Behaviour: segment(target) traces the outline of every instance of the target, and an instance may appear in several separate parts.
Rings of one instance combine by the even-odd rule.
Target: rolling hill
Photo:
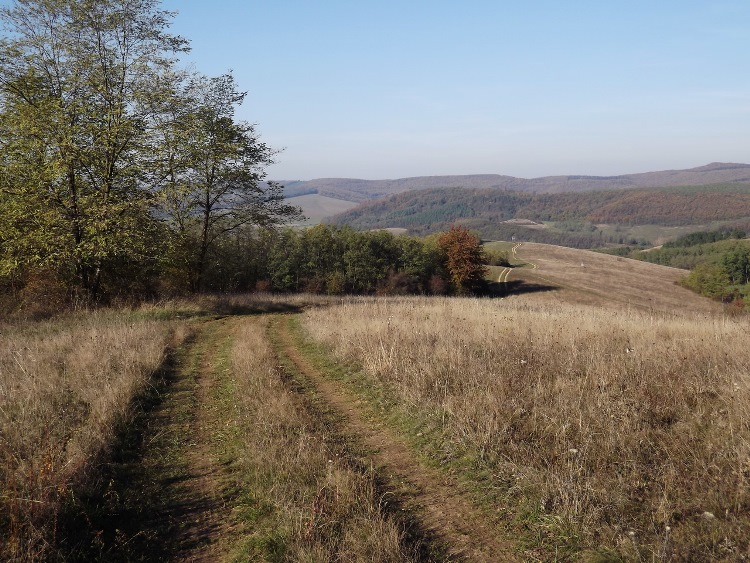
[[[307,225],[314,225],[319,223],[328,217],[337,214],[346,212],[358,204],[350,201],[328,197],[317,194],[306,194],[292,198],[288,198],[288,202],[302,209],[306,219],[302,224]]]
[[[458,187],[470,189],[484,189],[507,190],[537,193],[556,193],[622,189],[645,187],[668,187],[734,183],[750,184],[750,164],[718,162],[695,168],[683,170],[671,170],[612,176],[592,176],[582,175],[552,176],[529,179],[493,174],[446,176],[429,176],[384,180],[368,180],[345,178],[324,178],[305,181],[280,181],[285,187],[285,193],[288,198],[304,195],[314,194],[356,202],[380,198],[408,191]]]
[[[584,248],[602,247],[611,244],[652,244],[666,228],[686,227],[680,234],[710,226],[728,225],[745,226],[750,220],[750,184],[729,183],[715,185],[657,188],[645,188],[562,193],[556,194],[519,192],[489,189],[443,188],[413,191],[362,204],[329,220],[335,223],[346,224],[361,230],[392,227],[405,228],[415,234],[428,234],[444,230],[454,223],[460,223],[478,232],[483,238],[493,240],[519,240]],[[646,239],[641,232],[634,241],[635,226],[651,225],[660,226]]]
[[[590,251],[543,244],[525,243],[517,249],[517,258],[526,261],[526,266],[514,268],[508,279],[510,284],[515,284],[519,289],[525,286],[548,289],[545,291],[534,291],[532,296],[523,292],[525,300],[574,303],[592,305],[616,309],[631,308],[662,313],[681,313],[708,314],[721,312],[722,305],[682,287],[675,283],[687,275],[688,271]]]

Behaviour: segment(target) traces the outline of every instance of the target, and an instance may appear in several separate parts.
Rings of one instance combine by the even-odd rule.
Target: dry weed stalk
[[[126,314],[100,312],[71,316],[44,322],[2,326],[0,337],[0,534],[4,539],[0,544],[0,560],[36,560],[53,554],[58,514],[65,504],[74,501],[78,487],[86,485],[97,459],[107,448],[119,424],[126,420],[133,397],[147,382],[162,360],[169,333],[168,325],[153,321],[128,319]]]
[[[750,326],[743,320],[714,317],[682,317],[624,311],[609,311],[562,304],[537,306],[521,300],[495,300],[403,298],[364,300],[306,312],[305,325],[310,334],[334,349],[340,359],[360,362],[370,376],[393,391],[405,411],[415,408],[434,425],[445,458],[471,454],[506,491],[506,501],[526,511],[525,518],[552,543],[568,543],[573,550],[617,550],[626,556],[684,560],[731,558],[747,553],[750,536],[750,428]],[[635,536],[639,551],[632,553]]]

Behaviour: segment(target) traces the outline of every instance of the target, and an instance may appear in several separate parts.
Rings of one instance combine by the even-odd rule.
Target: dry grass
[[[529,533],[536,548],[592,558],[617,556],[637,560],[734,560],[748,554],[750,532],[750,327],[746,321],[715,317],[691,318],[632,310],[606,310],[561,304],[532,305],[519,298],[502,300],[436,299],[360,299],[338,306],[306,312],[305,325],[310,334],[335,350],[340,359],[361,363],[375,384],[387,386],[404,412],[422,419],[444,462],[472,459],[475,473],[489,476],[484,488],[500,491],[498,499]]]
[[[518,262],[525,260],[536,266],[515,269],[509,276],[510,280],[526,280],[558,287],[559,290],[536,295],[534,299],[543,299],[552,304],[564,301],[602,306],[617,309],[628,307],[661,312],[673,312],[690,311],[706,314],[713,314],[721,311],[721,304],[712,301],[678,285],[678,281],[687,275],[688,271],[590,251],[533,243],[523,243],[517,251]]]
[[[79,487],[86,486],[100,456],[105,452],[120,424],[127,420],[132,399],[145,385],[162,360],[171,329],[167,324],[132,316],[126,313],[101,312],[75,315],[37,323],[6,324],[0,327],[0,537],[0,560],[38,560],[54,554],[59,513],[68,505],[74,503]]]
[[[247,523],[237,558],[279,557],[287,561],[409,561],[410,557],[402,545],[402,533],[398,525],[382,511],[372,472],[354,470],[343,454],[342,446],[320,415],[312,413],[290,381],[284,382],[286,375],[279,368],[265,332],[266,318],[255,318],[239,325],[231,355],[231,372],[235,374],[226,397],[234,427],[230,457],[240,463],[244,480],[237,485],[245,492],[244,507]]]

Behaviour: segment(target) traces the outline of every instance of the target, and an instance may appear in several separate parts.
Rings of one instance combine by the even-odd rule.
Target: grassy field
[[[392,298],[331,298],[255,295],[161,304],[134,310],[83,312],[37,322],[5,322],[0,333],[0,510],[0,560],[143,560],[155,555],[174,560],[380,561],[487,560],[500,551],[505,559],[676,561],[738,560],[748,553],[750,538],[750,324],[746,316],[726,316],[721,306],[674,285],[684,271],[596,253],[525,243],[515,250],[521,267],[512,268],[504,299]]]
[[[518,259],[532,267],[515,268],[509,279],[520,284],[538,285],[551,290],[536,293],[533,299],[544,300],[553,306],[561,302],[600,306],[613,310],[635,308],[647,311],[671,314],[708,315],[721,313],[722,306],[676,284],[687,275],[688,271],[590,251],[524,242],[515,253]]]
[[[44,322],[5,324],[0,328],[0,502],[0,560],[36,560],[53,555],[58,516],[96,479],[98,464],[113,442],[118,428],[129,421],[131,401],[147,384],[164,359],[167,345],[184,337],[184,333],[171,323],[124,311],[83,313]]]
[[[0,372],[0,561],[210,560],[365,561],[410,561],[422,548],[405,540],[405,524],[387,513],[371,467],[359,460],[345,438],[336,432],[337,418],[315,402],[314,392],[281,365],[268,337],[269,319],[329,300],[306,296],[242,296],[226,299],[207,298],[131,310],[78,313],[42,322],[20,322],[2,325]]]
[[[488,510],[502,511],[524,539],[528,555],[637,560],[685,560],[733,559],[748,549],[750,525],[747,463],[750,455],[750,355],[746,345],[749,329],[747,322],[721,318],[705,319],[564,304],[533,303],[523,296],[502,301],[417,299],[363,301],[307,312],[304,325],[309,334],[332,350],[341,361],[362,364],[370,385],[391,399],[395,414],[434,462],[457,471],[476,487]]]

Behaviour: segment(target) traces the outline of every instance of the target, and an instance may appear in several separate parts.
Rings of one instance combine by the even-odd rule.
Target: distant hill
[[[306,181],[282,181],[287,197],[315,194],[333,198],[356,202],[380,198],[407,191],[456,187],[472,189],[494,189],[538,193],[558,193],[650,187],[696,186],[713,184],[744,183],[750,184],[750,164],[732,163],[712,163],[705,166],[684,170],[672,170],[612,176],[588,176],[584,175],[552,176],[530,179],[494,174],[446,176],[429,176],[384,180],[368,180],[345,178],[324,178]]]
[[[302,211],[306,218],[303,224],[308,225],[314,225],[319,223],[328,217],[344,212],[356,206],[357,203],[340,199],[332,198],[316,194],[304,194],[306,195],[297,196],[288,200],[289,203],[302,209]]]
[[[521,240],[586,248],[633,242],[623,227],[642,225],[657,225],[670,228],[685,226],[735,222],[746,223],[750,220],[750,184],[730,183],[714,185],[658,188],[646,188],[560,193],[535,193],[489,189],[440,188],[406,192],[383,199],[364,203],[329,220],[339,224],[347,224],[362,230],[392,227],[405,228],[416,234],[427,234],[447,229],[452,223],[459,223],[479,232],[482,238],[496,240]],[[550,224],[551,228],[543,229],[529,222]]]

